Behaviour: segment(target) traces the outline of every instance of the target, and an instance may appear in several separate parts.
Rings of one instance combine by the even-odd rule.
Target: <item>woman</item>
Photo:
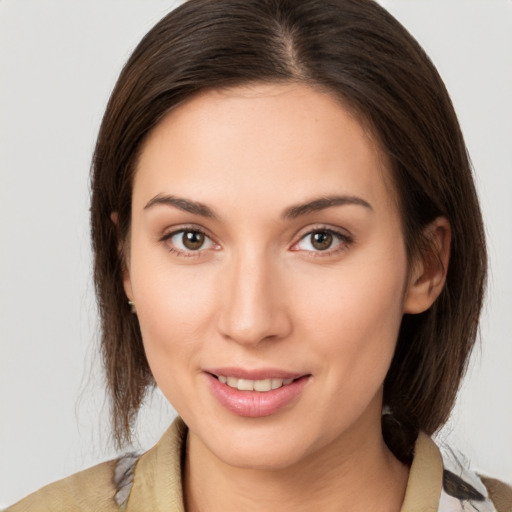
[[[479,510],[507,510],[512,502],[505,487],[443,462],[429,436],[447,420],[475,338],[485,279],[486,258],[482,223],[465,147],[451,103],[438,74],[417,44],[390,15],[370,1],[224,1],[190,1],[163,19],[142,41],[123,70],[105,113],[93,161],[92,229],[96,287],[102,316],[103,352],[111,395],[114,430],[119,444],[129,440],[131,427],[146,390],[156,383],[181,416],[157,446],[145,454],[106,463],[49,486],[16,505],[11,510],[61,509],[66,510],[277,510],[340,510],[459,510],[470,504]]]

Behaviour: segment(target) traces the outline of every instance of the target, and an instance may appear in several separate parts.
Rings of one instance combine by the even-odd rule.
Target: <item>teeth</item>
[[[272,389],[276,389],[282,386],[283,384],[283,380],[281,379],[271,379],[271,387]]]
[[[222,383],[242,391],[254,391],[265,392],[276,389],[289,384],[293,382],[293,379],[282,379],[276,378],[259,380],[239,379],[234,377],[219,375],[218,380]]]
[[[270,391],[272,388],[272,379],[266,379],[264,380],[258,380],[254,381],[254,390],[256,391],[263,392]]]
[[[242,391],[253,391],[254,387],[255,381],[253,381],[245,379],[238,379],[237,388]]]

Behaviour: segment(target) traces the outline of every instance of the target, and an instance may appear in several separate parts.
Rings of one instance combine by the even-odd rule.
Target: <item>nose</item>
[[[282,286],[282,276],[278,264],[265,255],[253,253],[241,255],[230,262],[229,269],[223,277],[219,292],[222,293],[221,306],[218,322],[218,328],[223,337],[244,345],[256,346],[265,341],[281,339],[290,334],[292,327],[290,313]]]

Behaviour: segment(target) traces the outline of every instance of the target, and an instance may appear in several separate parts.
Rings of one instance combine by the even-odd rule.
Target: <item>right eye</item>
[[[173,232],[167,235],[162,239],[167,245],[170,251],[183,255],[192,255],[192,253],[197,253],[203,250],[218,248],[218,245],[202,231],[197,229],[181,229],[181,230]]]

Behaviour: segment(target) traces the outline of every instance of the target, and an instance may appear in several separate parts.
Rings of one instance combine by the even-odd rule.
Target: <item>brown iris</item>
[[[311,235],[311,243],[314,248],[321,251],[328,249],[332,245],[333,239],[333,235],[328,232],[322,231],[320,232],[316,232]]]
[[[182,242],[185,247],[190,250],[198,250],[203,246],[205,238],[204,234],[198,231],[185,231],[182,236]]]

